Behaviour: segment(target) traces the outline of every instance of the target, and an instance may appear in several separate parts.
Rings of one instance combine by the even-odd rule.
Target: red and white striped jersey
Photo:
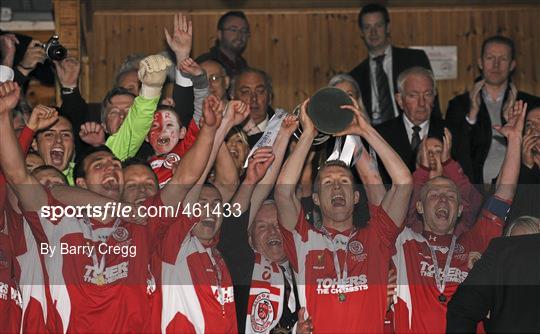
[[[327,228],[327,233],[316,229],[309,224],[301,211],[294,231],[290,232],[282,228],[286,252],[296,274],[300,304],[305,307],[312,319],[315,330],[323,333],[382,332],[386,310],[386,290],[388,278],[388,270],[396,239],[400,230],[381,207],[372,207],[370,220],[367,226],[357,231],[347,231],[340,233]],[[344,276],[345,261],[348,275],[344,283],[340,286],[334,260],[334,248],[336,249],[341,275]]]
[[[56,314],[53,330],[60,332],[138,332],[145,328],[150,316],[149,289],[152,285],[153,277],[149,269],[151,251],[155,246],[155,236],[165,220],[150,219],[147,225],[138,225],[120,221],[103,224],[91,220],[62,217],[54,223],[40,216],[42,211],[25,213],[26,218],[38,243],[38,247],[44,259],[45,269],[49,279],[49,287]],[[143,206],[161,206],[159,194],[144,202]],[[48,206],[64,206],[49,194],[48,193]]]
[[[21,304],[22,304],[20,292],[15,281],[13,273],[13,250],[10,238],[7,233],[6,223],[0,225],[0,321],[2,332],[19,332],[21,323]]]
[[[197,221],[187,219],[174,223],[167,231],[159,251],[162,262],[162,314],[161,331],[169,333],[237,333],[237,322],[232,281],[225,263],[216,248],[217,239],[209,246],[203,246],[199,240],[189,232]]]
[[[446,317],[447,305],[458,287],[466,278],[470,269],[468,265],[470,253],[475,252],[482,253],[488,245],[491,239],[501,235],[503,226],[501,219],[490,212],[484,209],[473,228],[457,237],[446,280],[443,301],[439,300],[441,293],[438,289],[435,279],[435,267],[433,262],[429,245],[434,249],[439,269],[437,274],[442,277],[452,238],[451,234],[440,236],[425,231],[421,234],[415,232],[410,228],[405,228],[396,241],[396,254],[392,257],[397,273],[397,293],[394,308],[394,325],[396,333],[444,333],[446,329]]]
[[[47,331],[46,321],[49,314],[48,309],[51,305],[47,298],[51,296],[48,292],[48,283],[44,271],[43,258],[39,253],[36,241],[32,233],[29,225],[22,215],[14,211],[10,205],[6,205],[6,219],[9,229],[9,235],[13,244],[13,251],[15,271],[15,276],[18,282],[22,300],[22,332],[42,333]]]

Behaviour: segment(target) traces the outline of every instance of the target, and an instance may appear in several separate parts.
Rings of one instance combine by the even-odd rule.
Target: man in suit
[[[503,161],[506,149],[506,141],[496,131],[492,131],[492,126],[506,123],[509,112],[517,100],[522,100],[530,105],[540,103],[539,98],[517,90],[516,86],[511,82],[511,75],[516,66],[514,42],[509,38],[501,36],[494,36],[484,40],[478,64],[481,71],[481,77],[475,84],[470,92],[466,92],[456,97],[449,102],[446,118],[448,126],[452,133],[454,142],[452,154],[461,165],[465,173],[474,184],[490,184],[497,176]]]
[[[374,125],[378,125],[399,115],[400,111],[394,97],[397,90],[397,77],[405,70],[411,67],[418,66],[431,69],[429,61],[424,51],[397,47],[390,45],[390,20],[387,8],[378,4],[369,4],[363,7],[358,17],[358,22],[364,42],[370,55],[349,73],[359,85],[366,110]],[[440,115],[438,99],[435,99],[435,113]]]
[[[540,254],[540,234],[527,235],[494,239],[480,260],[476,262],[465,281],[461,284],[448,305],[447,318],[447,333],[475,333],[477,324],[489,314],[489,319],[484,322],[486,332],[517,333],[540,333],[540,327],[540,267],[538,263],[538,254]]]
[[[403,111],[400,115],[375,127],[381,135],[399,155],[412,172],[416,169],[416,157],[419,144],[426,136],[431,137],[437,137],[442,141],[444,130],[444,124],[441,118],[432,114],[436,94],[435,81],[434,77],[431,71],[421,67],[413,67],[401,73],[397,79],[398,91],[395,95],[396,102]],[[381,175],[385,184],[389,180],[387,172],[381,167]]]

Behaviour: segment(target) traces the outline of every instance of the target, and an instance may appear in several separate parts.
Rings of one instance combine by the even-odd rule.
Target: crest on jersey
[[[454,248],[454,252],[457,254],[461,254],[465,252],[464,246],[458,243],[456,243]]]
[[[129,237],[129,233],[127,229],[123,227],[120,226],[114,231],[112,235],[115,240],[119,242],[123,242],[124,241]]]
[[[166,157],[164,162],[162,166],[168,169],[172,169],[175,164],[179,161],[180,161],[180,157],[178,154],[174,153],[169,153]]]
[[[251,326],[254,332],[265,332],[269,328],[272,323],[274,319],[274,308],[270,300],[270,296],[268,292],[263,292],[258,294],[255,298],[251,311]]]
[[[362,244],[361,242],[357,240],[354,240],[350,242],[348,246],[350,252],[354,255],[358,255],[362,254],[364,249]]]

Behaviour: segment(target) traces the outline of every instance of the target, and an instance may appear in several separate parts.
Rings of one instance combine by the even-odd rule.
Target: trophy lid
[[[342,105],[351,105],[353,104],[349,95],[340,89],[333,87],[326,87],[317,91],[310,99],[307,109],[307,113],[313,122],[316,128],[321,132],[328,134],[334,134],[343,130],[352,122],[354,115],[351,110],[341,108]]]

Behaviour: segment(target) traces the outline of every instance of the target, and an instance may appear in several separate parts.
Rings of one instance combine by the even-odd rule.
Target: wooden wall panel
[[[275,95],[274,105],[291,109],[303,99],[325,84],[333,74],[348,71],[360,62],[367,54],[357,27],[357,9],[274,9],[270,10],[245,10],[251,25],[252,34],[245,56],[250,65],[264,69],[272,75]],[[516,41],[518,66],[514,79],[520,89],[540,95],[540,67],[537,62],[540,50],[540,21],[540,6],[530,5],[507,5],[496,7],[491,6],[398,8],[390,9],[392,42],[399,46],[422,45],[458,45],[458,79],[437,82],[443,110],[450,98],[470,87],[478,72],[476,63],[483,39],[497,33],[509,36]],[[153,53],[162,51],[166,45],[163,34],[163,26],[172,29],[173,12],[169,11],[97,11],[93,14],[92,31],[86,32],[90,71],[91,101],[98,102],[112,85],[115,72],[119,67],[126,55],[134,52]],[[206,51],[213,43],[216,34],[215,25],[222,11],[210,10],[197,10],[190,13],[194,23],[194,41],[193,54],[196,56]]]

